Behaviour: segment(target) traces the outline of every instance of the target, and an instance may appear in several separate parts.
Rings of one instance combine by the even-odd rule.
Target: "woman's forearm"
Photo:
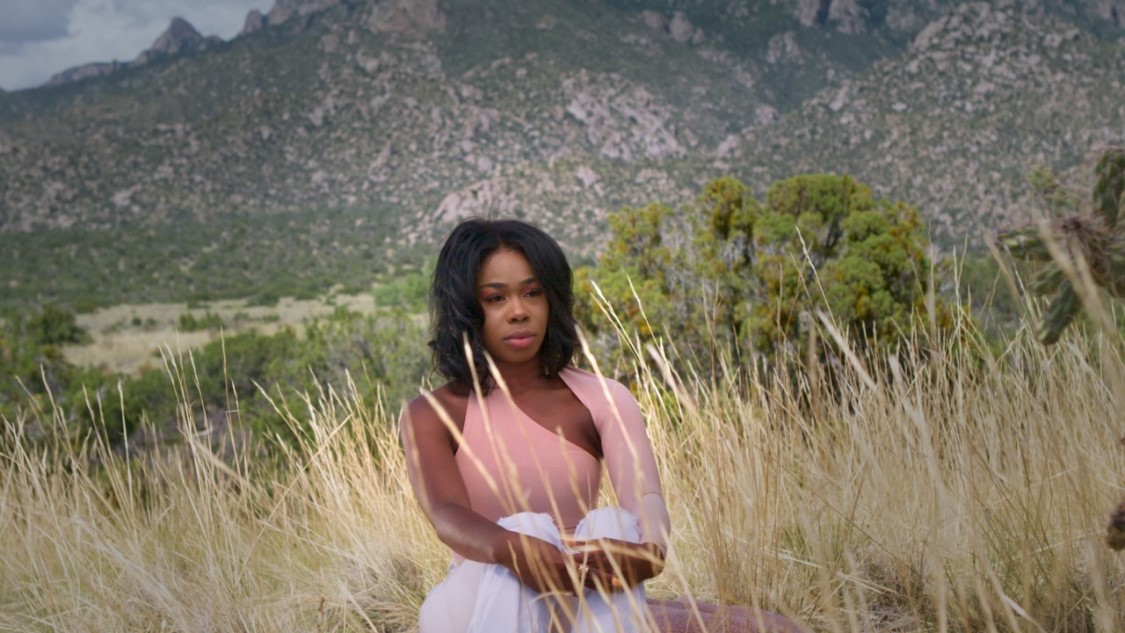
[[[465,559],[492,564],[510,565],[510,543],[514,534],[470,509],[457,504],[445,504],[447,505],[431,507],[430,518],[440,540]]]

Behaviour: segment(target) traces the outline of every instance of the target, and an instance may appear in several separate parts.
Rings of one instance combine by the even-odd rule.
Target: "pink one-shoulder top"
[[[498,387],[482,399],[471,396],[466,410],[461,439],[455,458],[473,510],[492,521],[523,511],[550,513],[563,532],[572,532],[582,518],[595,507],[601,480],[601,462],[590,453],[536,422],[515,406]],[[565,368],[559,375],[591,414],[599,435],[607,472],[620,505],[641,519],[642,537],[649,541],[663,543],[662,532],[668,528],[662,497],[655,518],[644,501],[645,495],[662,495],[657,467],[638,404],[627,388],[617,382],[574,368]]]

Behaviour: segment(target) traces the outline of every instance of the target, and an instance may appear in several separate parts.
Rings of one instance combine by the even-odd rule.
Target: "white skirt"
[[[500,565],[464,561],[452,567],[448,576],[428,594],[419,614],[420,633],[547,633],[555,631],[569,631],[573,633],[637,633],[650,630],[646,617],[644,588],[640,584],[628,590],[604,594],[589,588],[581,597],[540,594],[520,582],[516,576]],[[580,540],[610,538],[636,543],[641,539],[638,519],[626,510],[618,508],[600,508],[592,511],[579,523],[573,538]],[[501,527],[547,541],[565,550],[559,530],[549,514],[525,512],[502,518],[498,523]]]

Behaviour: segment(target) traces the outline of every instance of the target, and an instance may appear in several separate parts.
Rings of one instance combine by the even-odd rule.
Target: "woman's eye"
[[[536,297],[540,296],[544,294],[544,290],[540,288],[534,288],[526,291],[526,296],[532,297]]]
[[[500,301],[504,298],[500,295],[491,295],[483,298],[482,301],[485,303],[495,303]]]

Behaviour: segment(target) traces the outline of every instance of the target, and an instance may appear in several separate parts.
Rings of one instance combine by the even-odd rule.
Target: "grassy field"
[[[1120,445],[1125,348],[1117,337],[1072,333],[1047,350],[1023,330],[1010,339],[999,358],[976,348],[970,331],[957,338],[873,367],[846,355],[834,386],[819,372],[794,377],[748,373],[736,367],[711,380],[667,359],[674,351],[630,349],[633,381],[659,459],[674,526],[668,570],[650,585],[650,597],[691,595],[724,603],[756,606],[789,615],[816,631],[996,631],[1117,633],[1125,629],[1125,559],[1102,544],[1109,513],[1125,492],[1125,454]],[[418,510],[407,484],[395,425],[398,403],[366,401],[354,391],[309,394],[305,402],[279,403],[279,416],[313,429],[313,439],[298,447],[263,451],[247,445],[235,458],[222,461],[193,424],[197,407],[190,364],[171,359],[169,388],[181,394],[184,433],[180,445],[138,456],[123,456],[92,442],[75,449],[32,447],[19,429],[6,424],[0,463],[0,629],[15,631],[410,631],[425,592],[443,577],[449,557]]]

